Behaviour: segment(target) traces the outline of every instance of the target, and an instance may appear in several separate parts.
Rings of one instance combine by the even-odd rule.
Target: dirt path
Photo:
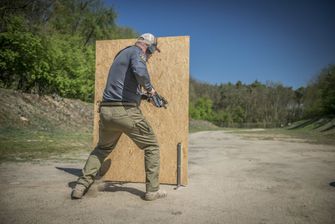
[[[0,223],[49,223],[91,223],[193,223],[262,224],[268,223],[289,224],[310,224],[335,224],[335,147],[297,142],[248,139],[220,131],[221,132],[198,132],[190,135],[189,162],[189,186],[174,191],[172,186],[162,186],[169,194],[167,199],[150,202],[142,201],[144,184],[134,184],[114,185],[110,183],[99,183],[95,184],[85,199],[74,201],[69,199],[71,188],[83,165],[83,161],[70,162],[16,163],[0,163],[0,200]]]

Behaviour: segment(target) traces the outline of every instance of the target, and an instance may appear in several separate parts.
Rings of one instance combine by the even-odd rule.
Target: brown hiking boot
[[[71,197],[73,199],[81,199],[85,193],[86,193],[87,189],[84,185],[80,184],[76,184],[76,185],[72,192]]]
[[[167,192],[160,190],[153,192],[147,192],[145,195],[144,199],[148,201],[152,201],[160,198],[164,198],[167,197]]]

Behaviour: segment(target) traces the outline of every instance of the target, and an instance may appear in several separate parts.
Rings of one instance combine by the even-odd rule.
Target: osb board
[[[188,116],[189,94],[189,36],[180,36],[178,37],[164,37],[158,38],[158,45],[161,51],[160,53],[156,52],[149,60],[147,64],[152,83],[157,92],[158,92],[167,99],[169,103],[166,109],[159,109],[148,103],[143,101],[140,107],[143,113],[155,131],[160,147],[161,168],[160,171],[160,182],[168,184],[176,184],[177,156],[177,144],[182,142],[182,185],[188,184],[188,176],[187,172],[188,164],[188,124],[189,120]],[[116,147],[111,154],[105,161],[104,166],[105,171],[104,180],[112,181],[139,182],[145,182],[144,161],[144,153],[123,133]],[[120,40],[97,41],[96,46],[96,70],[95,93],[95,102],[102,99],[102,95],[110,67],[116,54],[122,49],[135,43],[135,39],[124,39]],[[95,103],[94,126],[94,146],[98,139],[98,129],[99,115],[97,112],[97,106]]]

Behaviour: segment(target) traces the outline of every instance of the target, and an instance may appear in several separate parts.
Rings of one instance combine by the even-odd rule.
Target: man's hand
[[[167,108],[166,106],[168,103],[166,99],[158,94],[153,88],[151,91],[146,93],[147,94],[142,94],[142,99],[145,100],[146,100],[151,103],[156,107],[160,108],[161,107]]]
[[[156,92],[154,88],[151,88],[153,89],[149,92],[148,93],[153,96],[154,94],[155,96]]]
[[[167,109],[166,105],[168,104],[167,100],[163,97],[161,96],[156,92],[155,94],[150,97],[150,100],[153,105],[159,108],[164,107],[166,109]]]

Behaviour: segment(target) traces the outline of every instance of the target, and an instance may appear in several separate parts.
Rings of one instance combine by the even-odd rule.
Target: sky
[[[279,82],[286,86],[297,88],[305,86],[324,68],[331,64],[335,64],[335,0],[192,0],[165,0],[142,0],[138,1],[124,0],[105,0],[106,5],[113,7],[118,14],[117,25],[131,27],[140,34],[148,32],[158,37],[171,36],[190,36],[190,73],[192,77],[198,80],[214,84],[242,81],[244,83],[249,84],[257,80],[263,83],[268,81]]]

